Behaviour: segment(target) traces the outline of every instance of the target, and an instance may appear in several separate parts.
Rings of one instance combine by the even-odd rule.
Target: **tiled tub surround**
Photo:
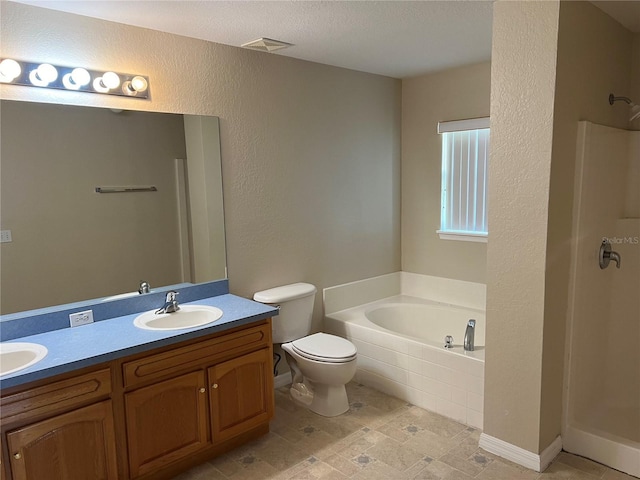
[[[358,348],[358,368],[355,379],[359,382],[455,420],[479,428],[483,426],[484,361],[484,285],[400,272],[330,288],[324,291],[325,313],[324,331],[349,338]],[[399,309],[398,323],[402,321],[402,311],[405,307],[418,312],[423,309],[438,311],[436,328],[428,324],[435,319],[425,318],[424,327],[416,326],[387,325],[396,331],[376,325],[366,316],[379,308]],[[474,352],[465,352],[462,347],[466,317],[478,320],[476,336],[478,346]],[[454,337],[454,348],[450,350],[444,348],[443,331]],[[415,329],[414,335],[406,335]],[[428,333],[436,330],[435,336]]]
[[[83,304],[79,309],[75,304],[62,306],[59,311],[18,318],[11,316],[0,325],[4,333],[5,328],[12,332],[11,341],[40,343],[49,349],[47,356],[37,364],[14,373],[0,377],[0,388],[7,388],[79,369],[118,358],[233,328],[277,315],[277,309],[228,293],[227,280],[189,286],[179,289],[181,306],[191,303],[219,307],[223,312],[223,316],[215,322],[198,327],[175,330],[146,330],[135,327],[132,322],[139,313],[162,306],[165,293],[141,295],[132,299],[93,304]],[[68,313],[94,309],[94,323],[69,329]]]

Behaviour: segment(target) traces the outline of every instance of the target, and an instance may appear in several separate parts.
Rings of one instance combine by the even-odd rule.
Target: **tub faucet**
[[[464,351],[474,351],[474,338],[476,319],[469,319],[467,325],[464,338]]]
[[[177,312],[180,308],[178,302],[176,298],[179,293],[175,291],[171,291],[166,294],[166,299],[164,305],[159,309],[155,312],[156,314],[171,313]]]

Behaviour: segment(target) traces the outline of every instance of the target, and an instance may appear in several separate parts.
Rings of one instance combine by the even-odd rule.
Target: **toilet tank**
[[[274,344],[286,343],[304,337],[310,333],[313,309],[315,298],[316,286],[306,283],[295,283],[258,292],[252,297],[255,301],[279,307],[279,314],[272,319],[272,340]]]

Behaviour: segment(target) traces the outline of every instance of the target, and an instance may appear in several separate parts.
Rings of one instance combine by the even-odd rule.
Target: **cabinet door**
[[[4,455],[2,447],[2,439],[0,436],[0,480],[5,480],[6,478],[5,470]]]
[[[210,411],[212,426],[213,443],[221,442],[268,421],[273,415],[274,402],[273,391],[273,379],[271,371],[272,358],[270,354],[271,350],[267,348],[216,365],[208,369],[208,375],[210,386]]]
[[[114,431],[111,401],[104,401],[99,403],[72,411],[19,429],[8,433],[7,437],[11,463],[12,476],[14,480],[82,480],[93,479],[97,480],[117,479],[117,472]]]
[[[190,455],[208,445],[207,395],[203,371],[196,371],[125,394],[126,423],[129,453],[130,476],[134,478],[156,470],[172,462]]]

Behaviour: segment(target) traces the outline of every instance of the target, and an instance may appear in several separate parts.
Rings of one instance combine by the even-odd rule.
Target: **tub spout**
[[[464,351],[474,351],[474,338],[476,319],[470,319],[467,324],[464,339]]]

